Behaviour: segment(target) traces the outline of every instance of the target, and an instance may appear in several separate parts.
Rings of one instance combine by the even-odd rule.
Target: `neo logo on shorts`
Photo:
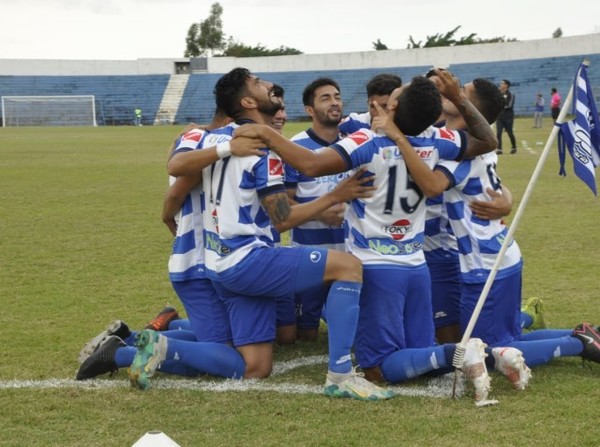
[[[369,249],[383,255],[410,255],[422,249],[422,245],[421,242],[416,241],[408,243],[396,242],[392,240],[378,239],[369,239],[368,244]]]

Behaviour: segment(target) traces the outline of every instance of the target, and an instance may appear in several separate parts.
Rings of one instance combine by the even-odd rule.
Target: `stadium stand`
[[[163,74],[156,75],[62,76],[0,76],[0,96],[18,96],[33,95],[37,96],[62,95],[94,95],[96,100],[97,125],[128,125],[133,124],[135,107],[141,107],[143,114],[142,124],[153,124],[170,76]]]
[[[214,110],[213,86],[222,73],[230,69],[222,64],[215,70],[192,71],[187,82],[181,84],[181,98],[172,98],[172,102],[176,104],[168,119],[164,119],[165,112],[163,98],[173,94],[166,89],[170,80],[180,74],[96,75],[43,76],[39,75],[0,75],[0,96],[47,95],[95,95],[97,120],[99,125],[132,125],[134,107],[143,108],[143,124],[173,123],[182,125],[191,122],[205,123],[211,120]],[[596,102],[600,103],[600,52],[594,49],[594,54],[572,54],[553,57],[511,58],[507,56],[505,60],[493,61],[476,62],[447,64],[447,68],[465,82],[477,77],[484,77],[498,84],[501,79],[510,79],[512,92],[516,95],[515,112],[517,116],[532,116],[535,96],[538,92],[544,95],[548,105],[550,88],[556,87],[565,99],[581,60],[587,58],[590,62],[589,76]],[[400,66],[369,68],[298,70],[297,64],[290,64],[290,68],[270,71],[270,62],[258,62],[252,58],[232,61],[238,66],[247,66],[260,77],[282,85],[285,89],[288,120],[300,120],[306,118],[301,99],[304,86],[313,79],[323,76],[331,77],[340,84],[345,105],[345,113],[366,111],[365,86],[369,79],[376,74],[384,72],[397,74],[406,82],[416,75],[425,73],[432,65]],[[542,42],[551,48],[556,41],[549,39],[524,45],[537,45]],[[343,66],[344,55],[337,55],[342,62],[338,66]],[[577,52],[577,46],[573,45],[573,53]],[[549,106],[545,113],[549,116]],[[573,43],[581,42],[574,38]]]

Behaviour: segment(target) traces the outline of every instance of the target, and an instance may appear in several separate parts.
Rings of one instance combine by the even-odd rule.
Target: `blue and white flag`
[[[559,175],[567,176],[564,168],[566,148],[573,161],[575,173],[591,190],[597,196],[595,169],[600,162],[600,123],[598,113],[587,74],[587,65],[581,63],[574,81],[573,92],[574,96],[573,109],[574,119],[560,125],[558,142],[560,167]]]

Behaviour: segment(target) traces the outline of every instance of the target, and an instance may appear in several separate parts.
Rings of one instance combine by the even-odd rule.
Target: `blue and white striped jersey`
[[[253,249],[260,246],[273,246],[270,218],[261,205],[261,198],[274,193],[285,193],[283,178],[283,162],[275,153],[265,149],[266,155],[242,157],[230,156],[218,161],[203,170],[203,186],[207,210],[204,214],[206,270],[208,278],[216,278],[218,273],[235,266]],[[213,131],[204,138],[201,147],[211,147],[219,143],[231,140],[233,132],[240,125],[234,123]]]
[[[204,209],[204,195],[200,184],[188,194],[176,219],[178,223],[176,236],[173,244],[173,248],[168,263],[170,281],[184,281],[205,278],[203,230],[202,214]],[[196,149],[202,138],[209,132],[199,129],[194,129],[181,136],[174,152],[183,152]],[[173,176],[169,178],[170,185],[176,180]]]
[[[480,219],[473,215],[468,205],[472,200],[491,200],[486,188],[501,192],[501,182],[496,172],[498,158],[496,153],[492,152],[472,159],[459,162],[443,162],[444,166],[452,173],[458,166],[469,166],[469,174],[462,181],[457,181],[455,187],[444,192],[444,200],[450,224],[456,237],[459,250],[462,280],[466,283],[482,283],[486,281],[508,232],[506,225],[502,220],[486,220]],[[504,278],[519,270],[522,265],[522,258],[518,244],[513,240],[507,249],[498,270],[496,278]]]
[[[426,198],[426,205],[425,238],[424,249],[428,262],[458,262],[458,251],[457,244],[448,219],[443,199],[443,193],[433,198]]]
[[[385,136],[378,135],[367,129],[363,129],[345,138],[333,146],[345,160],[349,169],[365,166],[368,170],[368,175],[375,175],[374,185],[378,187],[371,199],[354,199],[347,214],[350,228],[350,246],[352,253],[362,260],[366,268],[370,264],[393,264],[409,268],[422,265],[425,261],[423,251],[425,219],[425,203],[424,196],[410,176],[401,154],[394,141]],[[462,155],[465,140],[462,131],[451,131],[430,127],[417,137],[407,137],[421,158],[432,169],[440,158],[455,160]]]
[[[305,245],[314,245],[337,250],[346,251],[347,224],[345,222],[342,227],[334,228],[318,220],[313,220],[291,229],[292,246]],[[348,173],[333,174],[315,178],[306,176],[285,163],[285,184],[287,188],[295,188],[295,200],[299,203],[304,203],[312,201],[334,189],[339,183],[347,177]],[[331,145],[319,138],[311,128],[294,136],[290,139],[300,145],[309,149],[314,150]]]
[[[364,129],[369,129],[371,126],[371,116],[369,111],[364,113],[351,113],[341,121],[338,127],[339,130],[342,135],[349,135],[359,130]]]

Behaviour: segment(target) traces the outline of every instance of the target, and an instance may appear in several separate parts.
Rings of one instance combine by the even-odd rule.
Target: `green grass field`
[[[56,128],[0,128],[0,188],[3,197],[0,218],[0,446],[130,446],[148,430],[162,430],[182,446],[369,446],[596,445],[600,431],[595,414],[600,396],[600,364],[585,369],[578,358],[560,359],[534,370],[531,385],[525,392],[514,392],[502,378],[494,373],[493,396],[501,401],[499,406],[477,409],[469,396],[460,399],[400,396],[387,402],[373,403],[330,399],[315,393],[245,390],[217,392],[189,385],[216,382],[209,378],[166,381],[158,374],[155,387],[144,393],[128,387],[126,371],[84,387],[72,381],[78,368],[77,355],[82,345],[117,317],[136,329],[142,326],[168,303],[182,309],[168,281],[167,264],[172,238],[160,219],[163,194],[167,185],[166,152],[179,127]],[[599,201],[574,174],[569,160],[567,178],[559,177],[555,148],[542,172],[515,236],[524,255],[524,297],[538,296],[544,299],[547,317],[554,327],[571,328],[583,320],[600,322],[597,269],[600,264],[600,233],[598,229]],[[531,129],[532,119],[516,120],[519,154],[500,156],[499,173],[519,203],[551,129],[548,117],[544,129]],[[326,363],[318,363],[289,370],[265,381],[269,385],[299,384],[314,388],[323,385]],[[275,349],[276,363],[326,354],[326,345],[322,342]],[[304,123],[288,123],[289,136],[307,127]],[[406,390],[425,389],[425,380],[403,385]],[[180,388],[158,386],[162,383],[188,384]]]

